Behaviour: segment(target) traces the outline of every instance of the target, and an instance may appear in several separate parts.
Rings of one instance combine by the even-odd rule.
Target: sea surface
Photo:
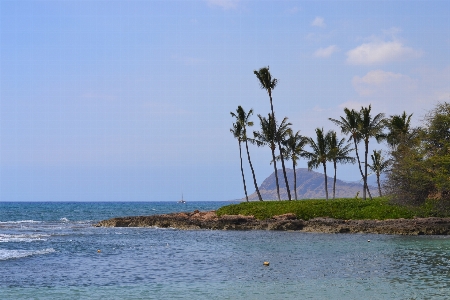
[[[98,228],[91,226],[100,220],[113,217],[157,214],[173,212],[216,209],[231,202],[189,202],[181,205],[175,202],[104,203],[16,203],[0,202],[0,299],[247,299],[450,299],[450,238],[446,236],[407,236],[360,234],[322,234],[296,232],[183,230],[154,228]],[[270,262],[270,266],[263,266],[264,261]]]

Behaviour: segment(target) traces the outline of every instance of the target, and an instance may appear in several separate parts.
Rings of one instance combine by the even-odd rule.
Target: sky
[[[182,194],[187,201],[222,201],[244,197],[239,161],[238,143],[229,131],[234,120],[230,115],[240,104],[246,111],[253,109],[254,131],[259,124],[257,115],[268,116],[270,105],[267,92],[261,89],[253,71],[268,65],[273,77],[279,81],[273,92],[273,104],[277,117],[288,117],[293,129],[306,136],[314,136],[316,127],[341,132],[328,118],[340,118],[345,107],[358,109],[371,104],[373,114],[384,113],[388,116],[404,112],[413,113],[412,124],[419,125],[424,114],[437,103],[450,100],[450,1],[251,1],[226,0],[158,1],[10,1],[0,0],[0,201],[178,201]],[[270,149],[249,146],[258,185],[273,172]],[[357,165],[340,165],[337,178],[349,181],[359,180]],[[248,161],[243,161],[249,193],[254,191]],[[371,149],[386,149],[385,145],[370,141]],[[306,161],[300,159],[298,167],[306,167]]]

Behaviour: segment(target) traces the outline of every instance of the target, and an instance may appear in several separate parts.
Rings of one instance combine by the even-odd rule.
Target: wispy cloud
[[[311,25],[312,26],[324,28],[326,27],[326,25],[324,21],[324,18],[320,17],[316,17],[312,22]]]
[[[231,9],[236,9],[239,3],[239,0],[205,0],[208,5],[211,6],[216,6],[221,7],[221,8],[226,10]]]
[[[368,96],[374,94],[376,91],[394,89],[400,90],[401,89],[408,89],[410,90],[416,88],[416,83],[413,79],[408,76],[398,73],[388,72],[381,70],[375,70],[368,72],[365,76],[361,77],[357,76],[353,77],[352,82],[353,86],[358,93],[362,96]]]
[[[293,7],[287,10],[287,12],[291,14],[295,14],[299,11],[301,10],[297,7]]]
[[[391,41],[374,41],[367,43],[362,44],[359,46],[347,52],[347,62],[351,64],[358,65],[371,65],[387,63],[387,62],[400,61],[420,57],[422,53],[409,47],[404,46],[401,42],[397,40]]]
[[[320,48],[314,52],[313,56],[319,58],[327,58],[331,56],[334,52],[338,51],[338,47],[336,45],[332,45],[325,48]]]

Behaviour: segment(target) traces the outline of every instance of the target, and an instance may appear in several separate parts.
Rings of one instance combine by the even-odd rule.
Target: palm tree
[[[326,162],[329,161],[330,153],[330,147],[329,142],[331,134],[330,130],[325,136],[322,128],[316,128],[316,142],[313,138],[308,138],[308,142],[312,149],[312,152],[305,151],[304,156],[309,159],[308,164],[308,168],[309,170],[317,168],[321,165],[323,166],[324,170],[326,199],[328,200],[327,177],[326,166]]]
[[[291,130],[288,137],[284,142],[285,158],[292,160],[294,175],[294,184],[295,200],[298,200],[297,192],[296,190],[297,186],[296,175],[296,169],[297,161],[300,157],[304,156],[304,148],[308,141],[306,137],[300,135],[300,131],[297,131],[294,135]]]
[[[410,121],[413,114],[408,116],[404,110],[403,115],[393,115],[389,118],[385,120],[385,125],[388,130],[388,133],[382,136],[387,142],[392,149],[396,149],[397,146],[408,138],[411,129],[410,126]]]
[[[266,90],[269,96],[270,102],[271,107],[272,117],[275,121],[275,116],[273,107],[272,94],[272,90],[277,86],[278,80],[274,78],[273,79],[269,70],[269,66],[258,69],[260,70],[256,71],[255,69],[254,73],[259,81],[261,88]],[[281,138],[277,132],[276,134],[277,138],[277,142],[279,146],[283,172],[289,200],[291,200],[291,196],[284,163],[283,155],[281,152],[281,147],[280,143],[279,138]],[[277,131],[277,130],[274,126],[273,131]],[[273,125],[276,126],[276,122],[273,122]],[[279,126],[283,125],[283,123]]]
[[[248,139],[246,130],[247,126],[249,127],[253,126],[254,122],[248,120],[253,113],[253,111],[251,108],[247,114],[242,107],[243,106],[238,106],[236,113],[230,112],[231,115],[236,118],[236,123],[239,123],[242,128],[242,140],[245,141],[247,155],[249,163],[252,173],[254,184],[258,197],[259,201],[263,201],[258,187],[255,174],[252,163],[250,157],[248,146]]]
[[[259,146],[267,146],[271,149],[272,155],[272,159],[274,166],[274,175],[275,173],[277,192],[278,200],[281,201],[279,189],[279,184],[277,172],[275,152],[276,146],[276,136],[273,128],[275,128],[275,121],[273,117],[269,113],[267,119],[258,114],[260,120],[261,130],[253,132],[254,136],[254,142]]]
[[[243,136],[242,131],[242,127],[240,123],[233,123],[233,127],[229,130],[238,141],[239,147],[240,161],[240,165],[243,183],[245,195],[246,197],[246,201],[249,202],[248,197],[246,185],[243,168],[242,155],[241,147],[242,137]]]
[[[370,198],[372,199],[367,183],[368,154],[369,141],[371,137],[375,137],[379,141],[382,137],[382,132],[385,126],[384,113],[380,113],[376,115],[372,118],[371,113],[371,105],[368,107],[362,107],[360,111],[360,126],[359,131],[361,135],[361,139],[364,141],[365,147],[364,178],[364,190],[367,190]]]
[[[333,196],[333,199],[335,199],[336,177],[337,167],[337,163],[355,163],[356,161],[354,157],[349,156],[350,152],[354,150],[349,143],[345,144],[345,137],[338,142],[337,136],[335,131],[331,131],[329,143],[330,147],[330,152],[329,159],[333,162],[334,168]]]
[[[276,86],[278,82],[278,80],[274,78],[273,80],[269,70],[269,66],[267,67],[260,68],[257,72],[255,69],[254,73],[259,81],[260,83],[261,88],[266,90],[268,93],[270,100],[270,101],[272,116],[274,119],[274,112],[272,98],[272,91]]]
[[[379,151],[373,150],[373,154],[371,156],[372,161],[372,165],[368,165],[371,171],[375,172],[377,179],[378,188],[380,198],[382,195],[380,181],[380,174],[387,170],[390,166],[390,160],[385,160],[383,156],[382,157],[382,152],[380,149]]]
[[[275,120],[276,131],[276,135],[275,135],[277,143],[279,148],[280,156],[280,160],[281,160],[285,183],[289,201],[292,200],[286,172],[284,161],[283,150],[281,144],[285,139],[292,131],[289,127],[293,124],[287,122],[288,117],[285,117],[282,121],[278,127]]]
[[[340,116],[340,120],[329,118],[334,124],[340,127],[343,134],[350,134],[348,141],[353,140],[354,142],[354,148],[357,159],[358,165],[360,172],[361,178],[364,179],[364,174],[362,170],[361,163],[359,156],[358,149],[358,145],[361,140],[361,135],[359,131],[360,125],[359,126],[360,121],[360,117],[359,113],[354,110],[355,109],[349,110],[348,108],[344,108],[345,117]],[[364,188],[363,193],[363,199],[366,200],[366,193]]]

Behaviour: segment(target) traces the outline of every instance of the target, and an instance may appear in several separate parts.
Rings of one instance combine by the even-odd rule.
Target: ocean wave
[[[59,221],[65,222],[69,222],[69,219],[68,219],[64,217],[59,219],[61,220]]]
[[[42,221],[28,220],[21,220],[17,221],[0,221],[0,224],[13,224],[30,223],[42,223]]]
[[[45,241],[48,239],[45,239],[51,235],[45,234],[0,234],[0,243],[11,242],[24,242],[41,241]]]
[[[0,249],[0,260],[6,260],[20,258],[36,255],[41,255],[56,252],[53,248],[46,248],[48,249],[36,250],[8,250]]]

